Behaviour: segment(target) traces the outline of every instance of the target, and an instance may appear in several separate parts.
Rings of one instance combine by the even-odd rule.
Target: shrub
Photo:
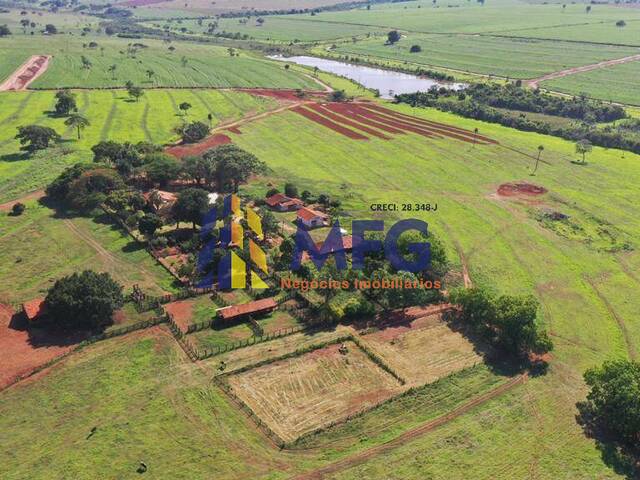
[[[410,48],[410,53],[418,53],[422,51],[422,49],[420,45],[412,45]]]
[[[12,214],[15,216],[19,216],[25,211],[26,207],[25,205],[19,202],[15,203],[12,207]]]

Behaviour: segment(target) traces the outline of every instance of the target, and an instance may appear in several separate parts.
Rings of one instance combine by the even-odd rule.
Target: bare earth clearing
[[[0,91],[17,90],[25,90],[34,81],[46,71],[51,57],[43,55],[37,55],[31,57],[20,67],[4,82],[0,86]]]

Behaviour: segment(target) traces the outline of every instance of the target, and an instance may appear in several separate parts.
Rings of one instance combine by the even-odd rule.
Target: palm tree
[[[115,80],[115,74],[117,67],[117,65],[113,64],[108,67],[108,71],[112,74],[112,80]]]
[[[149,80],[150,82],[155,75],[155,72],[153,70],[149,69],[147,70],[146,71],[146,75],[148,76]]]
[[[77,113],[73,113],[64,122],[67,126],[77,128],[77,136],[79,140],[81,137],[81,130],[90,125],[88,119]]]
[[[532,171],[531,175],[535,175],[536,171],[537,171],[541,155],[544,150],[544,146],[543,145],[539,145],[538,148],[538,154],[533,172]]]
[[[193,106],[189,103],[187,102],[183,102],[179,104],[179,109],[185,113],[182,115],[186,116],[188,114],[188,110]]]
[[[474,128],[473,145],[472,149],[473,148],[475,147],[477,140],[478,131],[479,131],[477,127],[475,128]]]

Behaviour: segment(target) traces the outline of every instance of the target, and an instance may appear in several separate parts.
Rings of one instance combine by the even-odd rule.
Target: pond
[[[448,88],[459,89],[464,88],[466,84],[440,81],[414,75],[369,67],[315,57],[307,56],[294,56],[290,57],[272,56],[270,58],[312,67],[348,78],[368,88],[378,90],[382,98],[393,98],[394,94],[411,93],[419,91],[426,91],[433,86],[444,86]]]

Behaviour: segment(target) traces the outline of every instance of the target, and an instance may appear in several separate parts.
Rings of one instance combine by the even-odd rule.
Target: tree
[[[183,102],[179,104],[179,108],[183,113],[184,117],[185,116],[188,114],[188,110],[192,108],[192,106],[190,103],[186,102]]]
[[[207,116],[208,121],[209,125],[210,128],[212,125],[213,117],[212,113],[208,113]]]
[[[0,37],[4,37],[12,34],[11,33],[11,32],[7,25],[0,25]]]
[[[80,274],[76,273],[58,280],[49,291],[45,299],[45,304],[48,314],[57,325],[71,328],[88,329],[101,329],[112,323],[114,312],[122,307],[124,303],[122,287],[113,280],[108,273],[97,273],[93,271],[87,270]]]
[[[89,58],[85,57],[87,56],[82,55],[81,58],[82,65],[82,69],[90,70],[92,67],[92,63]]]
[[[172,211],[173,215],[178,224],[180,221],[191,222],[195,231],[196,225],[200,223],[209,208],[209,195],[207,191],[199,188],[188,188],[179,193],[177,201],[173,204]]]
[[[46,24],[45,27],[45,33],[52,35],[57,34],[58,32],[56,27],[52,24]]]
[[[162,153],[157,153],[146,158],[144,169],[148,179],[162,187],[166,186],[169,181],[177,179],[181,171],[181,166],[177,160],[177,159],[170,155]]]
[[[161,218],[157,215],[153,214],[147,214],[139,219],[138,224],[138,228],[141,234],[152,237],[156,231],[163,226],[163,222]]]
[[[147,69],[146,72],[148,78],[150,82],[155,75],[155,74],[154,70],[150,69]]]
[[[530,174],[534,176],[537,171],[541,155],[544,150],[544,146],[543,145],[539,145],[538,148],[538,154],[536,160],[535,166],[533,172]]]
[[[262,209],[260,215],[262,222],[262,226],[263,232],[265,236],[272,236],[277,234],[279,230],[279,223],[277,219],[273,213],[269,210]]]
[[[212,170],[215,171],[216,183],[217,192],[237,192],[239,185],[246,182],[251,175],[266,172],[266,165],[254,155],[232,144],[227,144],[216,147],[207,151],[203,154],[203,158],[212,164]]]
[[[202,122],[198,121],[195,121],[187,124],[179,125],[175,130],[182,138],[183,143],[195,143],[202,140],[208,136],[210,131],[209,126]]]
[[[401,37],[400,33],[396,30],[392,30],[387,34],[388,42],[389,44],[393,44],[397,42],[401,39]]]
[[[412,45],[410,49],[410,53],[418,53],[422,51],[422,49],[420,45]]]
[[[587,7],[586,5],[586,12],[587,14],[591,12],[592,8],[589,4]]]
[[[296,198],[299,196],[298,193],[298,189],[296,185],[292,183],[285,183],[284,189],[285,193],[285,195],[292,198]]]
[[[77,132],[77,138],[80,139],[81,137],[81,131],[85,128],[90,125],[89,120],[80,114],[74,113],[69,116],[65,121],[65,125],[71,127],[76,128]]]
[[[347,100],[347,96],[345,91],[343,90],[336,90],[330,93],[330,100],[334,102],[342,102]]]
[[[126,90],[128,91],[128,95],[132,98],[137,102],[138,102],[140,97],[144,95],[144,90],[140,87],[135,86],[131,86]]]
[[[95,145],[91,149],[94,154],[94,162],[105,162],[112,166],[114,166],[119,173],[124,176],[128,176],[133,172],[134,168],[141,166],[143,162],[142,153],[146,154],[149,152],[143,152],[145,145],[134,145],[129,142],[121,143],[110,141],[102,141]]]
[[[585,164],[586,160],[586,154],[591,152],[592,150],[592,145],[590,141],[586,139],[581,139],[583,140],[580,140],[576,143],[575,148],[576,153],[581,154],[582,156],[582,164]]]
[[[20,216],[25,211],[26,207],[23,203],[18,202],[12,205],[12,215],[15,216]]]
[[[587,396],[587,401],[583,406],[599,425],[615,436],[617,440],[636,448],[640,443],[640,363],[626,360],[606,361],[601,367],[597,367],[587,370],[584,375],[585,382],[591,389]]]
[[[188,156],[183,159],[183,173],[194,181],[198,186],[214,177],[214,172],[212,169],[212,164],[201,156]]]
[[[28,126],[22,126],[18,127],[18,134],[14,137],[20,141],[23,150],[32,153],[38,150],[47,149],[51,141],[57,141],[61,138],[52,128],[35,125],[30,125]]]
[[[27,28],[30,24],[30,20],[26,19],[22,19],[20,22],[23,28],[23,33],[26,34],[26,30]]]
[[[624,20],[620,20],[616,22],[616,26],[621,28],[626,26],[626,22]]]
[[[117,68],[117,64],[113,64],[108,67],[107,71],[111,73],[111,78],[112,80],[116,80],[116,76],[115,76]]]
[[[62,201],[65,199],[69,191],[69,185],[86,171],[90,170],[93,167],[89,164],[85,164],[79,163],[65,169],[52,183],[47,186],[46,191],[47,196],[55,200]]]
[[[108,195],[112,192],[123,188],[123,182],[118,173],[111,169],[103,168],[88,170],[80,174],[78,178],[69,183],[67,193],[64,199],[65,203],[71,208],[76,211],[83,212],[89,212],[96,208],[105,201]]]
[[[60,90],[55,94],[56,102],[54,109],[57,115],[63,116],[64,115],[68,115],[72,112],[77,110],[76,95],[72,93],[68,90]]]

